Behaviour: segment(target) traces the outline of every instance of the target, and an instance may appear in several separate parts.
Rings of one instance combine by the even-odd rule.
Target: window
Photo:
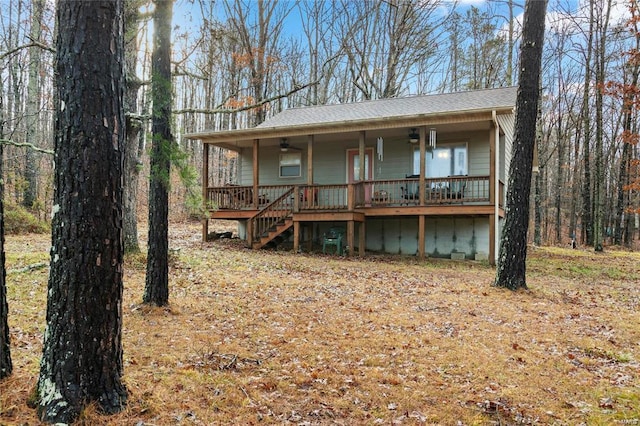
[[[301,153],[284,153],[280,154],[279,167],[279,175],[281,178],[296,177],[301,177]]]
[[[444,177],[458,175],[468,175],[467,150],[467,144],[462,144],[440,145],[435,149],[426,151],[426,177],[431,178]],[[414,175],[419,175],[420,171],[420,152],[418,148],[414,151],[413,172]]]

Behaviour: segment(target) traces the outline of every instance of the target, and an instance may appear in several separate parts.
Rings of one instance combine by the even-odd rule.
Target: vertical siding
[[[505,194],[506,192],[506,184],[508,179],[511,160],[512,158],[512,150],[515,125],[515,115],[513,114],[505,114],[497,115],[497,121],[504,133],[504,138],[501,138],[500,143],[500,148],[501,154],[500,158],[499,177],[505,184]]]

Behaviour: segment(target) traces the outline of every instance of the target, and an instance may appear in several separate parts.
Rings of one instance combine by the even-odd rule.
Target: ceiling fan
[[[288,138],[282,138],[280,142],[280,149],[282,152],[295,151],[300,151],[300,148],[298,148],[291,146],[290,145],[287,139]]]

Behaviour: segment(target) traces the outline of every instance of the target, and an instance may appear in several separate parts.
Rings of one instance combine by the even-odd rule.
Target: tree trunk
[[[534,244],[538,246],[542,245],[542,168],[534,176],[535,181],[534,194]]]
[[[536,134],[536,119],[538,114],[539,84],[541,68],[541,57],[544,38],[545,16],[547,1],[527,0],[525,6],[523,30],[520,51],[520,65],[519,86],[516,103],[515,135],[506,204],[507,213],[501,235],[500,248],[495,285],[515,290],[521,288],[526,288],[526,266],[527,236],[529,221],[529,202],[533,156]]]
[[[150,157],[150,167],[151,171],[149,197],[148,248],[146,282],[143,298],[143,303],[164,306],[168,304],[168,191],[170,176],[170,159],[173,148],[173,137],[171,133],[172,88],[170,63],[171,39],[172,0],[157,0],[154,15],[154,47],[152,57],[152,147]]]
[[[588,34],[587,51],[585,62],[585,69],[583,95],[583,99],[581,112],[583,119],[584,136],[583,153],[584,174],[582,192],[583,207],[582,224],[583,242],[587,245],[593,245],[593,209],[591,193],[591,149],[590,144],[591,134],[590,111],[589,104],[591,81],[591,61],[593,52],[594,12],[594,7],[593,2],[589,2],[590,6],[589,30]]]
[[[596,119],[595,152],[595,170],[593,194],[594,194],[593,236],[594,251],[601,252],[604,248],[604,239],[606,231],[605,208],[605,177],[604,164],[605,160],[604,147],[603,89],[605,82],[606,48],[607,33],[609,14],[611,7],[611,0],[606,1],[606,14],[600,21],[602,26],[599,31],[600,35],[596,65],[596,72],[595,79],[596,85],[595,108]]]
[[[26,113],[27,117],[26,138],[26,142],[37,146],[36,136],[38,135],[38,124],[40,97],[40,79],[39,79],[41,64],[41,47],[34,46],[29,48],[29,78],[27,90],[27,102]],[[25,170],[24,172],[25,184],[23,196],[23,205],[29,209],[33,207],[37,199],[37,154],[34,150],[27,149],[25,153]],[[44,7],[44,0],[34,0],[32,4],[33,8],[31,23],[31,32],[30,36],[32,40],[39,42],[41,38],[42,28],[42,19]]]
[[[124,139],[123,88],[123,20],[122,2],[113,0],[95,1],[62,0],[58,4],[57,15],[58,27],[56,67],[55,176],[51,259],[43,353],[38,384],[38,414],[41,420],[52,423],[69,423],[75,420],[87,404],[95,402],[104,413],[114,413],[123,409],[128,394],[122,380],[123,369],[121,340],[123,276],[122,209],[122,179]]]
[[[127,178],[124,182],[124,218],[123,222],[124,238],[124,247],[125,253],[136,253],[140,251],[138,239],[137,216],[137,206],[138,184],[141,162],[140,157],[139,140],[142,128],[142,122],[134,117],[138,110],[138,93],[141,83],[136,75],[138,47],[137,40],[138,29],[139,1],[128,0],[125,4],[125,53],[126,75],[125,109],[128,114],[126,124],[125,174]]]
[[[5,254],[4,247],[4,182],[0,179],[0,380],[12,373],[12,362],[10,352],[10,340],[8,322],[8,308],[6,286]],[[1,95],[2,91],[1,82],[0,83],[0,138],[3,138],[4,134],[3,127],[4,123],[2,99]],[[0,161],[3,158],[3,146],[0,144]],[[0,162],[0,176],[3,176],[3,161]]]

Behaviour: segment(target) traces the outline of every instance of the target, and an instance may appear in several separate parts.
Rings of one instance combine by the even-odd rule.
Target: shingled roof
[[[352,121],[372,120],[384,118],[389,119],[420,115],[430,115],[440,113],[474,111],[513,108],[516,101],[517,87],[500,88],[442,94],[416,96],[375,100],[353,103],[303,107],[285,110],[262,123],[256,128],[279,128],[295,126],[304,126]]]

